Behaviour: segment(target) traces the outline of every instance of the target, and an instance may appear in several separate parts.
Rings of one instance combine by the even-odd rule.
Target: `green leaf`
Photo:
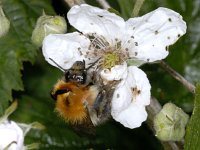
[[[195,92],[196,91],[195,97],[194,108],[190,121],[188,124],[187,128],[186,133],[185,141],[184,150],[195,150],[200,149],[200,108],[199,110],[200,106],[200,84],[197,84],[196,88]]]
[[[23,84],[21,79],[22,75],[21,76],[21,71],[23,68],[23,64],[22,66],[23,61],[29,61],[33,63],[35,59],[37,54],[37,50],[32,44],[30,39],[34,25],[38,16],[41,15],[43,10],[50,13],[54,13],[50,5],[50,0],[36,0],[32,1],[22,0],[2,0],[2,4],[5,14],[11,22],[11,27],[9,33],[4,37],[0,38],[0,69],[1,67],[0,76],[0,114],[2,114],[5,109],[8,105],[8,101],[12,99],[12,90],[23,90]]]

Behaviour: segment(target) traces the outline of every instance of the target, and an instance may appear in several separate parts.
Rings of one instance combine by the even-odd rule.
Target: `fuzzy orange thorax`
[[[71,82],[67,82],[67,83],[61,80],[62,81],[58,81],[54,88],[55,89],[65,89],[69,90],[69,92],[62,94],[61,94],[57,96],[56,105],[55,111],[66,121],[68,122],[75,123],[84,121],[84,119],[86,119],[88,113],[86,107],[87,103],[87,99],[89,95],[88,89],[87,87],[83,85],[79,85],[75,83]]]

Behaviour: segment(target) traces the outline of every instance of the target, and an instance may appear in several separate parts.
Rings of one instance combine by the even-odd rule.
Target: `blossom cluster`
[[[151,87],[148,79],[145,73],[139,68],[142,64],[149,63],[161,60],[167,57],[169,53],[168,49],[170,45],[174,44],[180,37],[186,33],[186,24],[183,20],[181,15],[170,9],[161,7],[141,17],[131,18],[126,21],[119,16],[106,10],[105,10],[85,4],[79,5],[81,6],[76,5],[69,10],[67,17],[71,25],[79,31],[65,34],[50,34],[44,39],[42,48],[43,54],[47,62],[56,67],[61,67],[68,70],[75,62],[84,60],[87,68],[91,63],[96,62],[96,66],[89,71],[98,71],[98,75],[101,77],[105,84],[114,81],[118,81],[119,83],[115,88],[111,103],[111,114],[114,119],[129,128],[135,128],[141,126],[141,123],[147,119],[147,114],[145,107],[150,104],[150,91]],[[52,62],[52,58],[56,63]],[[131,61],[131,65],[127,63]]]

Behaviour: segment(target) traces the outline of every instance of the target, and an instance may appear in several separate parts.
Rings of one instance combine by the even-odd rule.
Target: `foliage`
[[[154,137],[153,133],[149,130],[145,124],[140,128],[132,130],[125,128],[113,121],[110,122],[97,128],[97,135],[94,137],[79,136],[71,130],[72,129],[55,115],[54,110],[54,103],[49,96],[49,92],[57,79],[62,77],[62,72],[46,63],[42,55],[40,50],[35,47],[31,44],[31,34],[37,19],[42,13],[42,9],[48,14],[54,14],[55,9],[58,15],[66,16],[67,9],[61,0],[54,0],[52,4],[50,0],[2,0],[4,11],[11,22],[11,27],[9,33],[4,37],[0,39],[0,66],[1,70],[0,75],[0,114],[2,114],[7,107],[10,101],[14,98],[18,99],[19,106],[16,112],[12,115],[12,119],[21,122],[29,123],[34,121],[38,121],[46,126],[46,130],[42,131],[32,131],[27,137],[25,142],[28,144],[34,142],[41,142],[41,149],[86,149],[90,148],[99,149],[152,149],[157,150],[162,149],[160,142]],[[200,71],[199,67],[200,57],[200,32],[199,28],[200,24],[200,0],[195,0],[191,1],[185,0],[179,0],[175,1],[167,0],[159,0],[157,1],[145,1],[139,15],[142,15],[159,7],[167,7],[179,12],[187,23],[188,27],[187,34],[183,37],[174,45],[170,47],[170,54],[166,61],[176,70],[187,78],[190,82],[195,83],[200,80]],[[193,95],[188,92],[182,85],[159,67],[159,65],[152,64],[150,65],[144,65],[143,68],[147,74],[151,83],[153,95],[163,104],[169,101],[175,103],[191,114],[193,107]],[[121,0],[115,1],[109,0],[109,3],[127,20],[131,15],[135,0]],[[192,119],[191,124],[196,124],[195,128],[199,128],[198,119]],[[189,137],[191,141],[195,137]],[[92,0],[87,1],[93,4]],[[193,132],[188,131],[191,135]],[[59,9],[61,5],[63,9]],[[74,30],[72,28],[68,30]]]
[[[21,78],[21,72],[20,72],[23,68],[22,61],[29,61],[33,63],[35,59],[37,54],[37,50],[31,43],[31,35],[35,22],[37,18],[42,12],[42,10],[46,10],[48,12],[53,12],[49,2],[47,0],[45,1],[36,0],[34,1],[12,0],[6,1],[8,0],[2,0],[2,4],[5,14],[9,19],[11,23],[11,27],[9,33],[4,37],[0,39],[0,44],[1,48],[0,53],[0,66],[1,70],[0,77],[0,93],[1,97],[0,106],[0,114],[2,114],[5,109],[8,105],[8,101],[12,99],[12,90],[23,90],[23,84]]]
[[[200,129],[200,125],[199,127],[200,119],[199,121],[200,116],[200,112],[199,108],[200,104],[200,85],[199,83],[196,87],[196,94],[195,98],[194,107],[193,113],[187,128],[186,137],[185,139],[186,141],[184,149],[187,150],[196,150],[198,146],[199,148],[200,142],[200,131],[199,133]]]

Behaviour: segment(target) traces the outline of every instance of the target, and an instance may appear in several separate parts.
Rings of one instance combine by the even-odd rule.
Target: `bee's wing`
[[[111,98],[109,96],[110,93],[105,91],[103,88],[98,94],[93,105],[91,106],[87,106],[87,107],[91,121],[95,127],[96,126],[99,125],[103,123],[108,120],[111,116],[111,107],[110,102],[111,104]]]

